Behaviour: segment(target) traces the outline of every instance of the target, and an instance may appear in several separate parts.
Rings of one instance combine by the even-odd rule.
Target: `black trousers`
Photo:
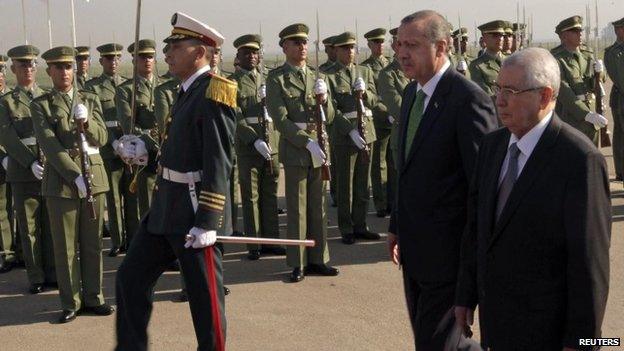
[[[456,282],[420,282],[411,277],[404,268],[403,272],[404,288],[407,306],[415,341],[415,349],[418,351],[442,351],[444,347],[444,343],[448,335],[449,329],[444,329],[436,333],[436,330],[447,312],[453,307],[454,303]]]
[[[207,252],[203,249],[184,248],[185,238],[181,235],[155,235],[147,232],[147,216],[142,222],[130,245],[127,255],[118,270],[116,278],[117,323],[116,321],[117,341],[116,350],[140,351],[147,350],[147,329],[153,306],[154,287],[157,280],[171,263],[177,258],[186,284],[193,323],[198,343],[197,350],[216,350],[217,338],[215,324],[220,322],[224,343],[226,326],[224,307],[223,279],[221,262],[222,256],[221,249],[216,246],[209,248],[213,252],[214,274],[206,269]],[[213,319],[211,296],[216,298],[218,307],[219,319]]]

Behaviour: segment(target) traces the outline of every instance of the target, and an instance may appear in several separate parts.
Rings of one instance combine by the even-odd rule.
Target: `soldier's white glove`
[[[271,159],[271,150],[269,146],[265,141],[261,139],[257,139],[254,143],[255,148],[264,158],[268,160]]]
[[[585,117],[585,121],[586,121],[593,124],[596,129],[599,129],[607,126],[608,122],[608,120],[603,116],[597,113],[593,112],[589,112]]]
[[[74,181],[75,184],[77,188],[79,197],[81,198],[85,198],[87,194],[87,190],[83,175],[79,175]]]
[[[31,170],[34,176],[39,180],[41,180],[43,176],[44,167],[37,161],[34,161],[31,165]]]
[[[356,91],[362,91],[362,92],[366,90],[366,85],[362,77],[358,77],[354,83],[353,86],[353,90]]]
[[[196,249],[204,248],[210,246],[215,245],[216,241],[217,234],[215,230],[207,230],[202,228],[194,227],[189,231],[189,233],[186,237],[186,242],[184,245],[185,248],[189,248],[192,247]]]
[[[326,82],[322,79],[317,79],[315,82],[314,87],[314,91],[315,95],[320,95],[323,97],[323,101],[327,100],[327,96],[328,88]]]
[[[147,165],[148,159],[148,152],[145,145],[144,141],[137,137],[137,139],[132,143],[135,147],[135,156],[133,160],[133,163],[140,166],[144,166]]]
[[[394,124],[395,120],[395,119],[394,117],[389,115],[388,117],[388,121],[392,124]]]
[[[122,143],[118,140],[113,140],[113,143],[112,141],[111,145],[115,153],[119,155],[119,151],[118,150],[121,144]]]
[[[8,170],[8,163],[9,157],[7,156],[3,158],[1,164],[2,162],[2,167],[6,170]]]
[[[354,129],[349,132],[349,135],[356,147],[361,150],[365,148],[366,144],[366,142],[361,135],[357,129]]]
[[[136,158],[136,141],[140,139],[135,135],[123,135],[120,139],[116,150],[118,154],[123,160],[127,162]]]
[[[75,120],[81,120],[86,123],[88,119],[88,111],[87,107],[83,104],[77,104],[73,109],[73,115]]]
[[[267,85],[263,84],[259,87],[258,92],[258,96],[261,100],[262,99],[266,98],[266,86]]]
[[[603,60],[597,59],[594,63],[594,70],[596,73],[600,73],[604,71],[604,65]]]
[[[459,71],[466,72],[468,68],[468,66],[465,60],[461,59],[458,63],[456,69]]]
[[[311,155],[314,168],[318,167],[325,163],[325,161],[327,157],[316,140],[310,139],[306,145],[306,149],[310,152]]]

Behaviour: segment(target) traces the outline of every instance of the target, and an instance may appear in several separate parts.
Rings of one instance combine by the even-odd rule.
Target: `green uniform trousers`
[[[377,140],[372,144],[374,145],[371,160],[371,177],[373,197],[374,204],[377,211],[384,211],[388,209],[388,183],[389,169],[387,160],[389,152],[390,129],[377,129],[376,132]]]
[[[273,155],[273,160],[269,162],[264,157],[260,156],[247,155],[238,157],[238,168],[242,202],[243,219],[245,235],[250,237],[279,238],[279,226],[277,194],[279,175],[280,170],[277,155]],[[261,246],[249,244],[247,250],[258,250]]]
[[[108,215],[109,230],[112,244],[113,247],[120,247],[125,246],[126,242],[125,237],[125,230],[122,201],[123,187],[127,188],[129,185],[124,177],[124,164],[122,160],[118,158],[114,158],[112,159],[104,159],[104,164],[106,171],[110,188],[110,189],[106,194],[106,203]]]
[[[335,148],[336,152],[337,170],[336,174],[337,178],[338,225],[342,235],[351,234],[357,232],[364,232],[368,229],[366,223],[366,219],[370,194],[369,193],[369,175],[371,163],[366,161],[363,153],[354,146],[349,146],[337,145]],[[371,155],[375,153],[373,144],[369,144]]]
[[[285,178],[285,191],[287,206],[287,238],[298,240],[310,239],[315,240],[316,246],[309,248],[301,246],[287,246],[287,264],[291,267],[304,267],[308,264],[326,264],[329,260],[329,252],[327,242],[327,226],[325,196],[326,189],[321,174],[321,167],[316,168],[293,166],[284,166]]]
[[[0,185],[0,251],[0,258],[5,261],[9,262],[13,262],[17,259],[16,255],[17,243],[14,237],[14,232],[10,214],[12,210],[11,201],[11,197],[10,186],[6,183]]]
[[[94,195],[96,201],[95,206],[97,219],[91,220],[87,199],[72,199],[53,197],[47,197],[46,201],[49,214],[54,247],[57,278],[62,309],[76,311],[84,306],[91,307],[99,306],[105,302],[102,291],[103,266],[102,261],[102,231],[104,202],[105,198],[104,194]]]
[[[36,182],[17,182],[11,184],[13,196],[13,203],[15,211],[21,239],[23,259],[25,263],[28,279],[30,284],[39,284],[56,282],[56,276],[54,260],[54,253],[49,221],[44,198],[40,195],[40,183]]]

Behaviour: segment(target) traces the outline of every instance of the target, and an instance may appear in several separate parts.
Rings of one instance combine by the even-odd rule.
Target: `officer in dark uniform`
[[[147,157],[159,157],[158,175],[151,207],[141,224],[118,271],[116,281],[116,299],[119,310],[117,317],[117,350],[145,350],[147,346],[147,326],[152,306],[152,290],[156,281],[170,263],[177,258],[184,274],[199,350],[223,350],[225,328],[224,297],[220,249],[214,245],[217,233],[229,233],[230,221],[228,189],[232,165],[236,99],[236,83],[210,73],[210,60],[215,48],[223,43],[223,37],[216,30],[182,13],[176,13],[172,19],[173,31],[165,41],[172,45],[166,57],[171,72],[181,80],[181,88],[165,127],[165,132],[159,154]],[[146,157],[137,153],[136,157]]]

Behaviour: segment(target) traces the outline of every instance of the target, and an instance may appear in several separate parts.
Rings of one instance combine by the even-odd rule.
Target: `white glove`
[[[456,69],[459,71],[466,72],[468,68],[468,66],[465,60],[463,59],[461,59],[458,63]]]
[[[585,121],[586,121],[593,124],[596,129],[599,129],[607,126],[608,122],[608,120],[603,116],[597,113],[593,112],[589,112],[585,117]]]
[[[354,129],[349,132],[349,135],[351,138],[356,147],[361,150],[365,148],[366,144],[366,142],[361,135],[357,129]]]
[[[354,83],[353,86],[353,90],[356,91],[365,91],[366,89],[366,85],[363,79],[364,78],[358,77]]]
[[[271,150],[269,146],[265,141],[261,139],[257,139],[254,143],[255,148],[265,159],[270,160],[271,158]]]
[[[324,164],[327,157],[316,140],[309,139],[308,143],[306,145],[306,149],[310,152],[312,159],[314,168],[316,168]]]
[[[322,79],[317,79],[314,85],[314,91],[315,95],[321,95],[323,96],[323,100],[326,100],[328,89],[326,82]]]
[[[119,155],[119,151],[118,150],[121,144],[122,143],[118,140],[114,140],[111,144],[112,147],[115,153]]]
[[[392,116],[388,116],[388,121],[392,124],[394,124],[395,120],[396,119]]]
[[[189,248],[192,247],[196,249],[204,248],[215,244],[217,235],[215,230],[207,230],[202,228],[194,227],[190,231],[186,238],[186,242],[184,245],[185,248]]]
[[[42,180],[44,168],[42,165],[40,165],[38,161],[34,161],[31,165],[31,170],[34,175],[38,180]]]
[[[2,167],[6,170],[8,169],[8,163],[9,157],[7,156],[3,158],[1,162],[2,163]]]
[[[594,61],[594,70],[596,73],[600,73],[604,71],[604,64],[602,60],[598,59]]]
[[[261,100],[262,99],[266,98],[266,86],[267,85],[263,84],[259,87],[258,92],[258,96]]]
[[[85,198],[87,194],[86,183],[85,185],[84,177],[81,175],[79,175],[74,181],[75,184],[77,188],[79,197],[81,198]]]
[[[145,145],[144,141],[139,138],[137,138],[133,143],[133,144],[135,148],[135,156],[133,160],[133,163],[138,165],[143,166],[147,165],[148,159],[148,152]]]
[[[83,122],[87,122],[88,118],[88,111],[87,107],[83,104],[78,104],[74,107],[73,111],[73,115],[75,120],[82,120]]]
[[[121,158],[125,161],[132,160],[136,158],[136,141],[140,139],[135,135],[123,135],[119,140],[119,142],[116,151]]]

